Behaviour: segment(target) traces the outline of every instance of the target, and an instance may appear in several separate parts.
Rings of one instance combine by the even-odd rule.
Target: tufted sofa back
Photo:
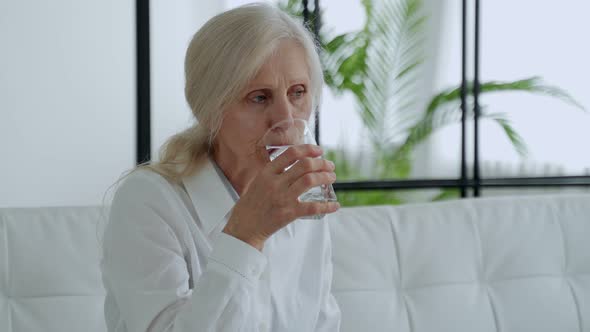
[[[414,332],[447,331],[451,332],[474,331],[590,331],[590,195],[479,199],[401,206],[346,208],[329,218],[333,243],[334,273],[333,290],[343,312],[342,331],[403,331]],[[0,209],[0,332],[64,331],[104,332],[103,309],[104,294],[99,267],[100,255],[97,226],[102,215],[99,207]]]
[[[333,290],[343,313],[342,331],[450,332],[551,331],[590,331],[590,195],[564,196],[513,197],[464,200],[393,207],[367,207],[341,210],[330,219],[333,247],[334,270]]]
[[[97,224],[101,216],[101,209],[94,207],[0,209],[0,331],[7,332],[58,332],[106,332],[103,314],[104,291],[99,267],[99,242],[97,238]]]

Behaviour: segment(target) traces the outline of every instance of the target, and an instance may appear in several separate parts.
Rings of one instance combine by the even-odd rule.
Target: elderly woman
[[[272,162],[260,138],[275,124],[286,119],[308,119],[320,101],[323,79],[319,61],[312,38],[301,24],[271,5],[256,4],[230,10],[211,19],[196,34],[189,45],[185,60],[186,100],[199,123],[171,137],[161,150],[159,162],[140,166],[124,178],[114,196],[103,240],[104,254],[102,262],[103,280],[106,288],[105,315],[109,331],[339,331],[340,312],[330,289],[332,276],[331,245],[327,223],[322,220],[296,220],[302,217],[335,212],[340,206],[335,202],[302,202],[297,198],[310,188],[335,182],[334,163],[320,158],[323,150],[313,145],[294,145]]]

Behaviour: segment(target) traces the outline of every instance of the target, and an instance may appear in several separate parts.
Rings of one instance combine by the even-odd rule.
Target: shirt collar
[[[226,177],[213,160],[209,157],[207,158],[202,167],[193,174],[182,179],[182,181],[194,206],[206,234],[210,234],[217,225],[225,220],[226,216],[233,207],[239,197]]]

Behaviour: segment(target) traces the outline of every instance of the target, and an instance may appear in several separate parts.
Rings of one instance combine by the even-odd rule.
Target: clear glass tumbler
[[[318,145],[306,121],[302,119],[288,119],[278,123],[268,130],[263,139],[263,145],[264,143],[271,161],[272,161],[293,145],[306,144],[311,144]],[[312,188],[298,197],[301,202],[334,202],[338,200],[331,184],[325,184]],[[324,217],[324,213],[319,215],[306,216],[300,219],[320,219]],[[294,164],[286,168],[285,171],[294,165]]]

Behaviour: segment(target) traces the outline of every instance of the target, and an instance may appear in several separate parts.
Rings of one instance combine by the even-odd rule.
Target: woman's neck
[[[232,186],[239,196],[246,192],[251,182],[257,176],[258,170],[248,167],[250,163],[239,159],[234,156],[227,154],[228,155],[213,152],[212,158],[224,174]]]

